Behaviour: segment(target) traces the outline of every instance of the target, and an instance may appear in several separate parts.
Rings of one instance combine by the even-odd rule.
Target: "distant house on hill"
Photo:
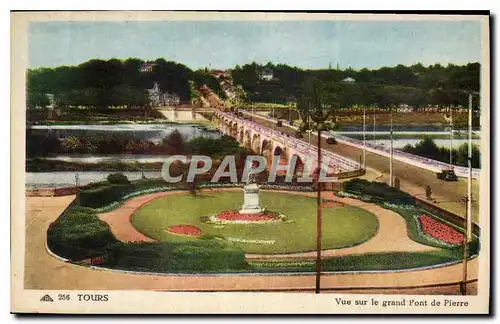
[[[259,79],[262,80],[269,81],[273,79],[274,77],[274,73],[271,69],[265,68],[259,71]]]
[[[155,63],[145,62],[147,63],[143,63],[140,68],[140,72],[145,73],[154,71],[153,70],[154,65],[155,67]]]
[[[347,77],[342,80],[344,82],[352,83],[356,81],[354,78],[350,77]]]
[[[218,78],[225,78],[227,77],[227,73],[225,71],[219,70],[215,70],[212,72],[215,77]]]

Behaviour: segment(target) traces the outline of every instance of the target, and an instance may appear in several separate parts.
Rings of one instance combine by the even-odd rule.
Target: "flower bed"
[[[358,195],[351,193],[343,191],[338,191],[340,192],[336,192],[335,195],[342,198],[351,198],[358,199],[359,197]]]
[[[200,236],[202,231],[198,228],[194,226],[190,225],[174,225],[167,228],[167,231],[172,233],[177,234],[192,236]]]
[[[265,212],[258,213],[254,214],[243,214],[238,211],[234,210],[224,211],[214,216],[210,217],[210,221],[214,223],[266,223],[277,222],[281,221],[286,217],[277,213]]]
[[[464,238],[463,234],[451,227],[443,223],[438,221],[431,217],[426,215],[419,215],[418,219],[422,227],[422,231],[427,235],[447,243],[456,245],[462,243]]]

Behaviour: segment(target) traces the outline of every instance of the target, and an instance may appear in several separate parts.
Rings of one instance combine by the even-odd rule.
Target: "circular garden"
[[[149,202],[132,215],[131,222],[137,230],[157,241],[176,242],[184,242],[210,239],[223,241],[242,249],[247,253],[286,253],[312,251],[316,249],[316,199],[312,197],[271,191],[261,191],[259,203],[267,208],[264,214],[238,216],[237,212],[243,203],[243,194],[238,191],[204,192],[197,195],[182,194],[168,195]],[[323,238],[322,245],[324,249],[335,249],[348,247],[360,244],[372,238],[378,230],[378,220],[375,215],[365,210],[351,206],[325,204],[323,210]],[[183,227],[186,231],[182,232]]]
[[[243,201],[243,190],[225,190],[239,185],[208,186],[209,190],[191,191],[166,185],[159,179],[117,182],[110,176],[107,181],[89,185],[80,190],[78,202],[74,203],[49,226],[47,233],[47,247],[55,254],[77,263],[98,265],[107,268],[159,273],[293,272],[310,272],[315,270],[314,259],[291,256],[287,260],[276,257],[281,254],[316,251],[316,200],[313,193],[302,188],[269,186],[260,192],[260,205],[265,210],[255,214],[239,214]],[[369,245],[386,241],[385,249],[369,251],[360,246],[358,252],[339,255],[332,254],[322,259],[323,271],[359,271],[408,269],[457,263],[463,258],[462,246],[464,229],[452,219],[444,218],[418,206],[413,197],[385,184],[356,179],[344,183],[343,190],[334,194],[351,200],[323,200],[322,249],[329,250],[357,246],[365,242]],[[388,234],[387,230],[397,231],[396,238],[403,236],[409,241],[421,246],[410,245],[406,250],[391,249],[396,243],[387,237],[375,234]],[[143,205],[139,204],[130,216],[130,209],[121,206],[150,193],[160,194]],[[392,212],[396,219],[388,220],[372,208],[365,208],[362,204],[369,204]],[[480,248],[476,233],[468,248],[469,258],[478,255]],[[130,235],[129,229],[134,235],[141,233],[154,241],[120,239],[118,233]],[[394,221],[403,221],[404,228],[395,226]]]

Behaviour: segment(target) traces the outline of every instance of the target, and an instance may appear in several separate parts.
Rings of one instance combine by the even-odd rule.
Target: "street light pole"
[[[450,121],[449,125],[450,129],[450,152],[449,156],[450,170],[452,170],[453,166],[452,161],[453,143],[453,122],[452,120],[453,110],[450,106]]]
[[[468,152],[468,165],[469,169],[468,180],[468,196],[467,213],[468,217],[467,222],[467,239],[468,243],[471,239],[472,233],[472,94],[469,94],[469,129]]]
[[[79,174],[77,173],[75,173],[75,181],[76,193],[76,197],[75,199],[77,204],[79,204],[80,200],[80,192],[79,194],[80,181]]]
[[[393,185],[393,113],[392,108],[391,106],[390,117],[390,176],[389,183],[392,188]]]
[[[367,106],[363,105],[363,168],[366,169],[366,107]]]
[[[468,124],[468,131],[469,135],[468,142],[468,165],[469,169],[468,178],[468,187],[466,199],[466,205],[465,231],[465,235],[463,241],[463,276],[461,286],[461,291],[462,295],[467,295],[467,288],[468,246],[472,237],[472,93],[469,93],[468,102],[469,113]]]
[[[321,131],[318,126],[318,130],[317,139],[318,139],[317,146],[317,157],[318,165],[316,178],[317,176],[317,243],[316,272],[316,285],[315,290],[316,294],[320,294],[320,287],[321,263],[321,257],[322,223],[322,210],[321,203],[322,205],[321,188],[321,184],[319,180],[320,176],[321,164]]]

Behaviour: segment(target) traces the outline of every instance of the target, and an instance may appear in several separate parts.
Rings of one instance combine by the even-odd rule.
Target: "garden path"
[[[23,289],[64,290],[92,290],[96,289],[109,290],[148,290],[171,291],[293,291],[314,292],[315,279],[313,275],[294,275],[290,276],[274,275],[218,275],[214,276],[194,275],[185,276],[171,275],[145,275],[113,272],[105,270],[101,271],[65,262],[48,253],[45,246],[47,229],[50,223],[56,220],[69,203],[73,200],[74,196],[65,197],[26,197],[26,237],[25,244],[13,245],[13,258],[24,257],[24,262],[16,263],[22,266],[13,267],[13,277],[22,277]],[[321,285],[325,292],[377,294],[459,294],[458,282],[462,279],[462,265],[458,264],[434,269],[397,272],[351,274],[322,274]],[[478,278],[480,257],[469,261],[469,280]],[[133,298],[135,308],[145,307],[151,304],[149,299]],[[477,283],[471,283],[468,287],[470,293],[477,293]],[[481,280],[481,287],[488,287],[487,277]],[[115,311],[127,311],[130,305],[124,303],[122,308]],[[72,308],[64,303],[65,312],[71,312]],[[171,303],[175,302],[175,298],[169,301],[169,307],[174,307]],[[13,303],[22,303],[26,300],[13,300]],[[20,282],[14,279],[14,288]],[[207,297],[214,298],[212,294]]]
[[[335,196],[330,192],[324,192],[323,198],[364,209],[376,215],[379,221],[379,229],[375,236],[371,239],[359,245],[347,248],[326,250],[322,251],[322,257],[329,257],[367,253],[419,251],[429,251],[437,249],[413,241],[408,237],[405,220],[401,216],[394,212],[383,208],[375,204],[363,202],[356,199],[346,198],[342,198]],[[141,241],[150,242],[155,241],[141,233],[131,224],[130,219],[133,213],[147,203],[157,198],[175,194],[186,194],[186,192],[180,191],[154,193],[133,198],[125,202],[122,206],[117,209],[107,213],[100,214],[99,218],[108,223],[114,235],[120,240],[126,242],[139,242]],[[316,251],[306,252],[282,254],[246,254],[246,258],[250,260],[261,260],[272,259],[277,260],[306,259],[308,260],[316,258]],[[283,191],[289,194],[297,194],[302,195],[315,196],[316,193],[295,192]],[[207,190],[242,190],[238,188],[230,188],[228,189],[204,189]]]

